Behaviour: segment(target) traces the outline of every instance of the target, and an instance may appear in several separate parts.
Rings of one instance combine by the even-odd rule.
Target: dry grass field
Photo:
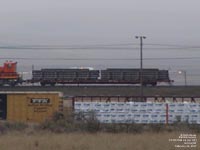
[[[120,133],[116,134],[106,133],[98,133],[94,134],[84,133],[71,133],[67,134],[67,133],[63,134],[61,133],[59,134],[47,132],[41,132],[37,133],[35,132],[25,133],[15,132],[11,132],[0,136],[0,150],[174,150],[179,149],[177,150],[182,150],[185,148],[174,148],[175,143],[169,141],[170,138],[177,138],[181,134],[177,132],[166,133],[168,132],[156,133],[150,133],[132,134]],[[197,150],[200,146],[199,142],[197,148],[189,148],[193,150]],[[200,135],[197,135],[199,139]]]
[[[10,122],[4,121],[0,122],[0,150],[200,150],[200,143],[198,143],[200,140],[200,126],[196,125],[179,122],[170,125],[158,124],[151,124],[147,125],[143,124],[100,124],[94,119],[90,118],[87,120],[75,120],[72,113],[71,116],[63,116],[61,117],[59,113],[55,113],[52,119],[48,120],[43,123],[39,124],[26,124],[18,122]],[[170,142],[169,139],[178,139],[181,134],[190,134],[198,136],[197,137],[197,148],[176,148],[175,145],[183,145],[183,143],[177,142]]]

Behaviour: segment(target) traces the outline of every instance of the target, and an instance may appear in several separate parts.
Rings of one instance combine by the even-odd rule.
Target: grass
[[[171,138],[177,138],[180,134],[179,132],[167,133],[169,132],[159,133],[151,133],[131,134],[121,133],[117,134],[105,133],[95,133],[97,134],[81,133],[59,134],[47,132],[37,132],[30,134],[18,132],[12,132],[5,135],[0,136],[0,150],[175,150],[174,143],[167,141]],[[198,150],[194,148],[191,150]],[[198,138],[200,135],[198,133]],[[200,144],[197,145],[200,147]]]
[[[38,125],[34,124],[26,124],[6,121],[0,122],[0,150],[175,150],[175,144],[179,144],[174,142],[169,142],[170,138],[176,139],[182,134],[196,134],[197,138],[197,142],[200,140],[200,125],[190,125],[186,123],[178,122],[172,125],[156,124],[143,125],[141,124],[99,124],[99,122],[92,117],[90,118],[79,118],[83,115],[73,114],[65,114],[65,115],[56,112],[52,118],[43,123]],[[193,148],[192,150],[196,150],[200,147],[199,143],[197,148]],[[183,150],[183,148],[177,148]]]

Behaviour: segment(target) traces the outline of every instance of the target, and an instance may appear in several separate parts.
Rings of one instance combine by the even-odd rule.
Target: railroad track
[[[96,95],[127,95],[125,96],[134,95],[140,95],[140,87],[138,86],[98,86],[90,85],[84,86],[86,85],[82,85],[78,86],[54,86],[56,87],[47,86],[43,87],[39,86],[20,86],[12,87],[6,86],[0,87],[0,91],[58,91],[62,92],[66,95],[72,96],[83,95],[95,96]],[[151,96],[158,95],[192,95],[190,96],[200,95],[200,86],[157,86],[155,87],[144,87],[144,94],[147,95],[153,95]]]

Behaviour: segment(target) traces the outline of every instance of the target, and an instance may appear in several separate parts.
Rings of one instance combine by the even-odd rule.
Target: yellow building
[[[4,120],[20,122],[32,122],[39,123],[44,121],[49,118],[56,112],[61,111],[62,107],[62,97],[63,97],[62,93],[58,92],[35,92],[29,91],[31,92],[0,92],[0,119]]]

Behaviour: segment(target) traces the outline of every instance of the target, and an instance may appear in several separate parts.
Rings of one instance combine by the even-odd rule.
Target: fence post
[[[168,126],[169,114],[169,107],[167,102],[166,104],[166,123]]]

